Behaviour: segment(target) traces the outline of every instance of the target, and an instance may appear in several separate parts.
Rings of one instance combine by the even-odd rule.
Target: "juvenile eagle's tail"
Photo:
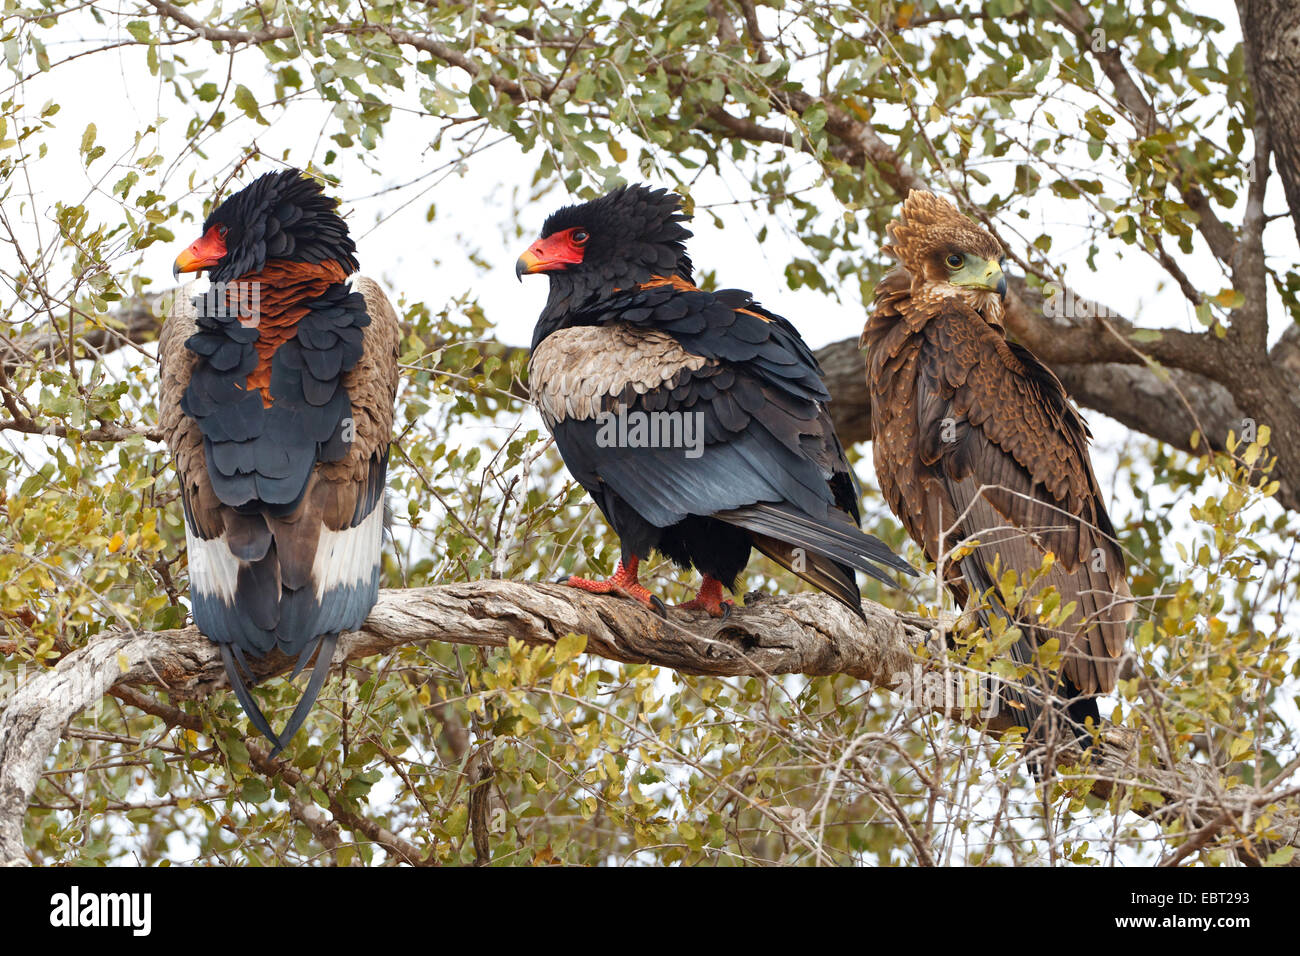
[[[1027,676],[1016,682],[1000,682],[998,693],[999,710],[1007,710],[1017,724],[1027,728],[1026,745],[1040,751],[1056,733],[1067,728],[1081,748],[1086,748],[1093,737],[1085,721],[1090,717],[1094,728],[1100,726],[1100,714],[1095,696],[1082,694],[1062,671],[1046,672],[1039,666],[1037,628],[1032,624],[1017,619],[1003,604],[987,570],[975,553],[961,559],[960,564],[963,577],[974,586],[970,589],[970,601],[982,601],[976,612],[982,627],[989,630],[993,616],[1003,619],[1007,625],[1017,627],[1022,633],[1009,652],[1016,664],[1027,668]],[[1040,759],[1031,758],[1030,765],[1036,779],[1044,780],[1045,771]]]

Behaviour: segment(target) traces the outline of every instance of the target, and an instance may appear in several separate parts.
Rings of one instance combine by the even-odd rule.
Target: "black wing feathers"
[[[278,348],[272,360],[271,387],[274,403],[267,409],[258,391],[245,389],[246,378],[257,366],[257,329],[243,328],[236,314],[197,297],[199,331],[185,343],[199,358],[182,399],[182,410],[198,423],[203,433],[209,473],[215,493],[223,503],[233,507],[270,507],[286,514],[297,506],[316,462],[339,460],[347,452],[342,432],[352,410],[340,379],[361,359],[362,330],[370,323],[363,296],[338,283],[317,299],[307,303],[308,313],[297,322],[297,334]]]
[[[303,722],[327,673],[337,631],[357,627],[374,601],[377,577],[319,592],[313,577],[321,534],[319,508],[304,518],[301,506],[319,464],[341,461],[350,451],[352,405],[342,380],[362,358],[364,330],[371,323],[363,295],[338,282],[307,303],[293,335],[273,352],[270,378],[271,406],[266,406],[259,391],[245,387],[248,376],[258,365],[257,328],[244,328],[237,315],[196,297],[198,331],[184,343],[198,357],[180,406],[201,430],[209,480],[218,499],[226,506],[224,544],[235,562],[233,599],[217,590],[193,587],[194,614],[206,636],[221,646],[231,684],[254,725],[275,744],[277,754]],[[250,691],[246,655],[263,656],[276,649],[299,658],[299,668],[316,652],[317,666],[283,734],[274,734]],[[365,484],[340,531],[358,527],[381,503],[386,480],[387,448],[371,456]],[[317,482],[318,495],[329,490]]]
[[[685,368],[668,383],[631,381],[604,399],[601,411],[679,412],[698,415],[703,427],[703,452],[685,456],[681,448],[637,448],[635,456],[604,447],[593,419],[560,419],[553,427],[557,445],[570,471],[594,496],[626,545],[633,528],[621,527],[609,498],[618,497],[648,525],[666,529],[691,516],[712,516],[750,532],[756,547],[856,610],[861,606],[851,568],[892,583],[872,561],[915,574],[882,543],[858,530],[857,484],[824,406],[830,398],[815,357],[788,320],[762,309],[744,291],[731,289],[713,293],[666,284],[623,291],[568,319],[566,326],[623,324],[669,334],[688,354],[710,360],[698,369]],[[807,561],[790,556],[791,546],[811,552]]]

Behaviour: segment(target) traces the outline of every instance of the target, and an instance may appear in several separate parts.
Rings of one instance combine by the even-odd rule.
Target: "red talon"
[[[654,597],[639,581],[638,574],[639,558],[633,556],[625,562],[620,560],[613,575],[603,581],[596,581],[570,576],[564,583],[569,586],[597,594],[621,594],[634,599],[648,607],[653,607]]]
[[[683,609],[694,610],[704,610],[711,616],[717,618],[724,618],[728,616],[734,606],[734,601],[722,598],[723,588],[721,581],[706,574],[695,598],[678,606]]]

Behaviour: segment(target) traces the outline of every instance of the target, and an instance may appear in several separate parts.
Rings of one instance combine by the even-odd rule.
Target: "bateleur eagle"
[[[695,286],[684,242],[689,236],[679,195],[635,184],[554,213],[516,265],[517,274],[546,273],[550,294],[535,328],[529,369],[531,393],[570,472],[585,487],[621,540],[621,562],[610,580],[595,582],[571,576],[567,584],[596,593],[620,592],[663,611],[662,605],[638,580],[638,564],[656,549],[684,569],[697,568],[704,576],[697,597],[684,606],[722,617],[731,610],[722,588],[733,590],[753,547],[861,614],[855,569],[892,584],[884,569],[916,573],[881,541],[859,530],[858,485],[827,413],[828,394],[817,361],[792,325],[738,289],[705,292]]]
[[[1048,693],[1062,701],[1076,736],[1085,737],[1085,718],[1100,721],[1094,695],[1112,692],[1133,606],[1123,557],[1088,457],[1089,431],[1055,375],[1027,349],[1009,340],[1004,329],[1002,250],[996,239],[946,200],[927,192],[912,191],[888,229],[890,243],[883,248],[900,262],[876,287],[874,308],[863,333],[873,420],[873,454],[878,481],[889,505],[929,558],[942,566],[947,586],[962,606],[975,609],[985,627],[993,614],[1022,629],[1011,657],[1032,669],[1026,681],[1002,691],[1035,740],[1043,741],[1060,705],[1048,706]],[[1059,609],[1075,608],[1054,627],[1030,607],[1050,585],[1059,593]],[[1059,673],[1044,672],[1036,664],[1040,645],[1057,638],[1063,661]],[[997,586],[1006,571],[1016,571],[1024,598],[1009,608]]]
[[[160,344],[162,427],[176,464],[184,510],[193,617],[201,632],[221,650],[230,683],[251,721],[280,751],[300,728],[328,672],[339,632],[359,628],[377,599],[387,466],[397,379],[399,330],[396,315],[378,284],[364,277],[348,282],[358,265],[346,225],[318,184],[294,169],[264,175],[217,207],[202,225],[202,236],[176,258],[175,273],[208,271],[211,291],[178,304],[164,326]],[[293,677],[316,655],[311,677],[283,732],[276,735],[248,689],[251,661],[277,651],[298,659]]]

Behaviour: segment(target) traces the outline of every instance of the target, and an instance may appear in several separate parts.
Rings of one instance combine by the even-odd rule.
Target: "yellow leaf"
[[[1234,289],[1228,288],[1222,290],[1212,298],[1215,303],[1226,309],[1235,309],[1240,307],[1244,302],[1244,295]]]
[[[117,553],[122,547],[125,540],[121,531],[116,531],[112,537],[108,545],[108,549],[109,553]]]
[[[1251,749],[1253,741],[1253,734],[1247,732],[1246,734],[1233,740],[1229,748],[1229,758],[1234,761],[1246,753]]]
[[[584,651],[587,641],[587,636],[569,633],[555,643],[555,658],[557,663],[562,664],[576,657]]]

